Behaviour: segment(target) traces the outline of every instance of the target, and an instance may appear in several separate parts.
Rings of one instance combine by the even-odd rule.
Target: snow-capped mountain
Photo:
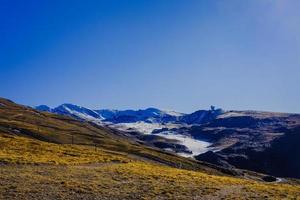
[[[167,111],[163,111],[155,108],[146,108],[148,109],[140,110],[127,110],[121,111],[113,110],[109,112],[108,110],[99,110],[95,112],[99,113],[101,116],[105,116],[105,121],[108,121],[114,123],[131,123],[143,121],[143,122],[152,123],[165,123],[178,120],[180,116],[184,115],[183,114],[174,112],[171,113]]]
[[[223,113],[223,109],[216,109],[213,107],[209,110],[201,110],[194,112],[190,114],[186,114],[178,112],[161,110],[156,108],[151,108],[136,110],[116,110],[104,109],[94,110],[90,109],[80,106],[72,104],[67,103],[59,106],[55,108],[51,108],[45,105],[36,106],[35,109],[42,111],[52,112],[58,114],[71,116],[81,120],[94,120],[105,122],[110,122],[115,124],[122,123],[134,123],[138,122],[153,123],[171,123],[200,124],[208,122],[214,119],[218,116]]]
[[[74,117],[81,120],[101,120],[105,119],[101,117],[98,113],[93,110],[83,107],[71,104],[63,104],[53,109],[51,109],[51,112],[63,115],[66,115]]]
[[[178,112],[170,111],[165,111],[158,109],[154,108],[150,108],[137,110],[115,110],[105,109],[95,110],[89,109],[84,107],[71,104],[63,104],[55,108],[51,108],[45,105],[41,105],[34,108],[38,110],[50,112],[58,114],[71,116],[81,120],[96,120],[104,122],[109,122],[117,124],[118,123],[133,123],[137,122],[156,123],[165,123],[179,121],[182,116],[186,115]]]
[[[162,137],[170,141],[172,141],[183,146],[187,149],[183,152],[177,152],[182,155],[191,156],[199,154],[199,152],[205,152],[209,150],[210,143],[193,138],[190,136],[183,133],[177,134],[178,130],[189,127],[194,124],[202,124],[214,119],[223,112],[220,108],[215,110],[213,106],[210,110],[200,110],[190,114],[186,114],[173,111],[166,111],[155,108],[151,108],[136,110],[114,110],[106,109],[94,110],[71,104],[63,104],[55,108],[51,108],[45,105],[35,107],[37,110],[50,112],[62,115],[65,115],[73,117],[83,121],[90,121],[101,125],[105,125],[115,129],[130,133],[138,132],[138,133],[146,135],[152,135],[155,137]],[[175,146],[169,144],[163,146]]]

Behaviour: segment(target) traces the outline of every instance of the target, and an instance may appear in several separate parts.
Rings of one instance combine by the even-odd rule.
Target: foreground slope
[[[54,144],[24,137],[1,134],[0,139],[0,159],[1,163],[0,168],[0,199],[218,199],[222,198],[239,199],[297,199],[300,194],[300,185],[290,180],[289,184],[277,183],[267,183],[259,181],[245,179],[197,171],[178,169],[160,164],[128,157],[126,154],[104,150],[99,148],[95,150],[93,147],[78,145],[66,145]]]
[[[268,183],[252,179],[259,178],[258,174],[245,173],[244,179],[226,175],[217,170],[198,162],[168,154],[127,141],[121,137],[107,130],[96,127],[67,118],[63,118],[50,114],[40,113],[33,110],[2,99],[0,107],[0,199],[219,199],[223,198],[240,199],[297,199],[300,195],[300,187],[297,182],[290,180],[285,183]],[[73,133],[73,140],[69,141],[70,133]],[[172,166],[182,167],[186,169],[179,169]],[[95,141],[90,139],[96,137]]]

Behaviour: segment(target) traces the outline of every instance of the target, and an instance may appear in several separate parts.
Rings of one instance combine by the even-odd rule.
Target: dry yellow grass
[[[272,183],[267,183],[225,176],[210,175],[200,172],[179,169],[129,158],[126,154],[120,154],[116,152],[110,152],[98,148],[97,151],[91,147],[76,145],[61,145],[49,143],[22,137],[2,135],[0,137],[0,162],[6,164],[0,166],[0,199],[7,199],[89,199],[223,199],[299,199],[300,193],[300,185],[295,185]]]
[[[247,180],[227,177],[213,176],[198,172],[194,172],[149,164],[140,162],[133,162],[121,164],[111,163],[99,165],[77,165],[73,166],[63,165],[9,165],[0,167],[0,199],[67,199],[223,199],[299,199],[300,187],[286,184],[269,184]]]
[[[120,153],[111,151],[104,150],[98,147],[97,148],[89,146],[75,145],[71,145],[67,144],[63,145],[44,142],[38,140],[22,137],[3,135],[0,134],[0,162],[5,163],[30,164],[68,164],[72,165],[77,164],[91,163],[112,162],[128,162],[130,161],[125,154]]]

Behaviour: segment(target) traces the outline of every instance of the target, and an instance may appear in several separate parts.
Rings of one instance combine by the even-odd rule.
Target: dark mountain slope
[[[202,126],[193,126],[188,132],[195,137],[204,138],[212,142],[214,147],[219,151],[205,153],[196,157],[197,159],[226,167],[234,167],[251,170],[276,176],[300,178],[300,171],[298,155],[300,151],[299,147],[300,141],[300,115],[296,114],[270,113],[264,112],[236,112],[226,113],[218,118]]]

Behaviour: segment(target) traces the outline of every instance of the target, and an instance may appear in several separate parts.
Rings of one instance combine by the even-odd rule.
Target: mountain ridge
[[[34,108],[41,111],[45,111],[54,113],[59,114],[72,116],[80,119],[84,119],[93,118],[103,121],[118,123],[125,123],[143,121],[150,123],[153,122],[167,123],[168,122],[178,122],[190,124],[197,123],[201,123],[207,119],[202,120],[208,115],[211,115],[210,118],[213,118],[224,112],[222,109],[216,109],[212,106],[210,110],[199,110],[189,114],[173,111],[166,110],[162,110],[157,108],[149,107],[149,108],[133,110],[133,109],[122,110],[110,109],[91,109],[80,106],[73,104],[68,103],[64,103],[54,108],[51,108],[46,105],[41,105],[33,107]]]

